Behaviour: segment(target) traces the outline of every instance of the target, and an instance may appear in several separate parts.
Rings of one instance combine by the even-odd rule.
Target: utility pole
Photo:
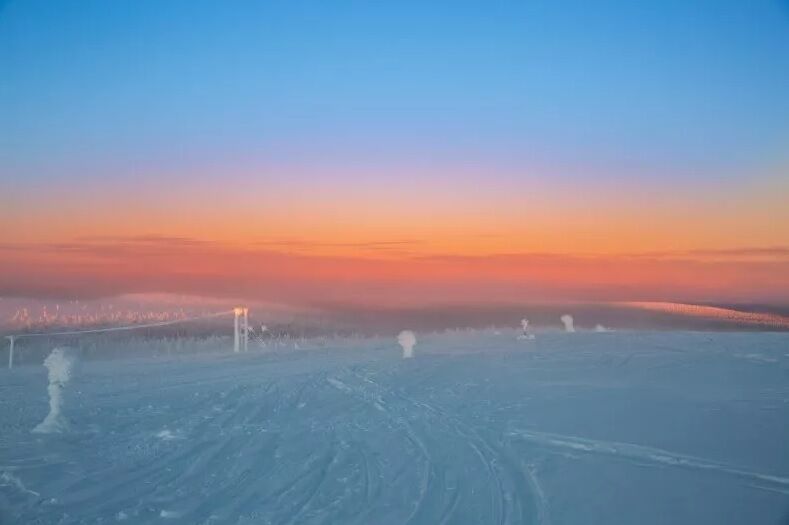
[[[243,351],[246,352],[248,351],[249,327],[248,320],[248,308],[244,307],[243,310]]]
[[[15,341],[15,337],[13,336],[6,336],[9,341],[9,354],[8,367],[9,369],[13,368],[14,351]]]
[[[239,307],[235,307],[233,313],[234,311],[234,353],[239,353],[240,349],[240,317],[243,310]]]

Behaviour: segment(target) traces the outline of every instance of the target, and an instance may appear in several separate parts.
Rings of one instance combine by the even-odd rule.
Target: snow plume
[[[398,343],[399,343],[403,350],[403,359],[413,358],[413,348],[416,343],[416,338],[413,332],[409,330],[404,330],[400,332],[397,338]]]
[[[572,316],[568,314],[561,315],[561,321],[564,325],[565,331],[569,333],[575,332],[574,324],[574,320]]]
[[[57,346],[44,361],[44,365],[48,370],[49,412],[44,420],[32,430],[36,433],[58,433],[67,430],[69,424],[62,413],[63,401],[63,390],[73,376],[77,359],[73,350]]]

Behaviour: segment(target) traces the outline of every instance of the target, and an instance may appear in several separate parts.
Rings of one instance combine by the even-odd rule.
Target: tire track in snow
[[[178,516],[186,518],[205,508],[204,502],[194,502],[191,492],[199,490],[204,493],[208,491],[213,497],[217,494],[233,494],[232,487],[241,485],[250,475],[249,468],[244,468],[230,480],[219,477],[206,477],[210,474],[225,472],[237,466],[238,459],[250,445],[250,436],[240,428],[253,416],[258,406],[250,396],[255,397],[261,393],[238,387],[232,390],[234,395],[230,397],[222,396],[222,401],[231,403],[219,412],[210,412],[209,418],[205,420],[202,413],[192,411],[189,416],[175,419],[173,428],[178,428],[179,438],[170,441],[163,455],[140,459],[123,477],[117,478],[118,466],[112,465],[103,472],[91,472],[90,479],[113,479],[109,486],[105,484],[73,497],[81,496],[81,507],[111,510],[121,508],[128,512],[139,512],[146,507],[156,507],[179,508]],[[134,435],[131,442],[139,441],[156,443],[156,439],[144,432]],[[263,393],[270,391],[271,385],[262,385]],[[197,424],[190,427],[187,420],[196,420]],[[213,432],[205,432],[209,428],[214,428]],[[127,487],[135,487],[132,492]]]
[[[290,510],[290,519],[286,522],[294,524],[303,522],[303,518],[310,510],[311,505],[316,496],[328,478],[328,474],[334,464],[337,462],[339,453],[336,445],[336,441],[333,436],[330,452],[320,463],[320,468],[312,470],[312,473],[318,472],[317,478],[313,479],[308,491],[297,504],[295,508]]]
[[[112,515],[120,511],[136,520],[149,521],[152,511],[171,513],[185,519],[198,519],[209,514],[212,506],[205,502],[218,496],[232,508],[238,495],[254,476],[261,462],[271,461],[271,454],[264,453],[272,447],[274,435],[261,441],[253,436],[248,424],[262,418],[260,399],[268,396],[275,383],[262,383],[258,385],[232,385],[229,390],[214,390],[185,410],[175,413],[166,426],[176,431],[153,435],[150,425],[121,425],[117,432],[125,438],[115,443],[114,452],[135,448],[142,452],[123,464],[112,462],[111,457],[99,468],[88,471],[62,489],[61,504],[85,509],[84,518]],[[146,422],[145,409],[138,412],[136,420]],[[246,458],[255,458],[250,464]],[[235,472],[231,477],[226,472]]]
[[[189,477],[182,476],[163,490],[182,492],[182,498],[171,500],[168,504],[177,510],[180,517],[197,522],[202,519],[228,521],[244,518],[254,521],[272,518],[277,524],[308,515],[313,500],[320,490],[332,465],[336,462],[338,451],[333,437],[329,449],[312,455],[307,459],[300,457],[298,462],[282,461],[280,450],[287,450],[287,430],[291,425],[290,418],[297,417],[297,409],[323,382],[325,376],[319,373],[299,375],[300,381],[281,382],[239,387],[242,394],[234,397],[222,396],[223,408],[218,415],[202,425],[195,435],[206,436],[215,452],[203,455],[198,468],[188,470]],[[196,506],[189,491],[183,492],[182,487],[200,487],[203,497]],[[210,474],[211,480],[200,485],[200,478]],[[294,477],[294,467],[298,465],[299,469]],[[270,483],[275,478],[281,482]],[[273,425],[273,431],[266,430]]]
[[[504,465],[509,463],[503,460],[505,456],[503,450],[499,450],[470,426],[440,408],[422,402],[412,401],[435,416],[444,419],[448,424],[453,425],[457,434],[464,439],[479,459],[495,486],[497,498],[490,503],[496,524],[525,523],[525,506],[521,498],[522,491],[518,490],[516,480],[521,477],[524,485],[530,489],[535,509],[535,514],[530,521],[535,521],[540,524],[548,523],[547,516],[547,508],[544,495],[532,472],[528,471],[524,474],[523,469],[519,466],[515,468],[516,472],[505,473]],[[514,465],[518,462],[510,460],[509,464]]]
[[[418,500],[414,509],[404,523],[419,523],[422,515],[430,504],[429,498],[437,493],[444,493],[443,477],[438,474],[430,451],[426,443],[419,435],[406,417],[393,411],[390,404],[385,402],[379,392],[372,393],[361,388],[355,388],[340,380],[335,377],[330,377],[326,380],[337,389],[361,400],[383,414],[404,431],[409,442],[419,451],[424,463],[424,470],[420,479]],[[457,494],[454,494],[448,505],[442,505],[441,515],[438,519],[427,516],[432,522],[441,523],[446,522],[457,504]],[[374,385],[380,389],[378,384],[368,380],[354,372],[350,371],[353,376]]]
[[[482,438],[474,431],[456,419],[431,405],[408,398],[400,395],[401,399],[406,400],[425,411],[437,417],[443,418],[449,427],[453,428],[454,432],[463,439],[472,450],[486,471],[496,489],[495,494],[491,494],[490,507],[494,523],[503,524],[510,523],[510,517],[515,514],[513,506],[506,495],[501,475],[495,465],[498,455],[492,448],[489,443]]]
[[[371,397],[382,403],[383,394],[394,397],[433,417],[433,421],[440,421],[466,444],[472,451],[488,474],[495,489],[491,494],[491,516],[487,523],[507,524],[512,523],[523,523],[525,519],[523,506],[519,498],[521,493],[499,465],[502,453],[472,428],[447,412],[432,405],[403,395],[395,390],[387,388],[354,369],[350,372],[358,379],[378,392]],[[538,495],[534,495],[535,517],[538,523],[547,523],[543,494]],[[456,490],[450,503],[440,518],[433,522],[444,523],[451,519],[459,500],[460,491]]]
[[[274,431],[275,442],[252,437],[243,447],[244,454],[238,456],[236,463],[250,461],[242,470],[242,476],[231,476],[219,493],[212,493],[211,499],[226,502],[221,509],[212,511],[222,522],[236,520],[242,517],[253,522],[271,521],[263,516],[273,517],[275,523],[283,523],[290,517],[305,510],[323,482],[329,467],[335,460],[337,453],[333,438],[329,450],[310,455],[299,462],[300,469],[294,477],[291,463],[281,461],[280,452],[287,444],[287,437],[280,431]],[[288,384],[288,388],[278,386],[273,392],[269,389],[257,395],[253,402],[256,407],[252,414],[252,419],[244,421],[254,426],[262,422],[287,427],[289,422],[276,419],[284,416],[289,417],[296,413],[295,409],[309,391],[314,389],[319,380],[312,375],[306,375],[298,385]],[[264,479],[268,480],[287,472],[291,477],[282,477],[284,484],[277,487],[259,483]],[[209,502],[206,512],[212,508]]]
[[[521,439],[540,446],[566,450],[594,455],[613,457],[661,466],[713,472],[732,476],[755,484],[754,487],[776,491],[789,494],[789,478],[756,472],[725,464],[711,461],[693,456],[679,454],[657,448],[629,443],[599,440],[527,430],[517,430],[508,432],[508,436]]]
[[[547,499],[537,476],[537,470],[535,465],[529,463],[525,469],[527,482],[534,496],[536,511],[536,522],[540,525],[550,525],[549,509],[548,506]]]

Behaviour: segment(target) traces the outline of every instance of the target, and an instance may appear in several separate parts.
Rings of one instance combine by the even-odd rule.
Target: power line
[[[234,310],[220,312],[196,317],[151,323],[128,325],[124,326],[79,330],[75,330],[55,332],[42,332],[30,333],[8,334],[4,337],[12,337],[15,339],[23,338],[57,336],[77,335],[131,330],[145,328],[149,328],[166,326],[218,317],[226,315],[234,314]]]

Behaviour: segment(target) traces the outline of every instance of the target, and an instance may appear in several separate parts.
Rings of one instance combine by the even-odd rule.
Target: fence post
[[[13,366],[14,352],[15,340],[14,336],[6,336],[9,341],[9,353],[8,368],[12,370]]]

